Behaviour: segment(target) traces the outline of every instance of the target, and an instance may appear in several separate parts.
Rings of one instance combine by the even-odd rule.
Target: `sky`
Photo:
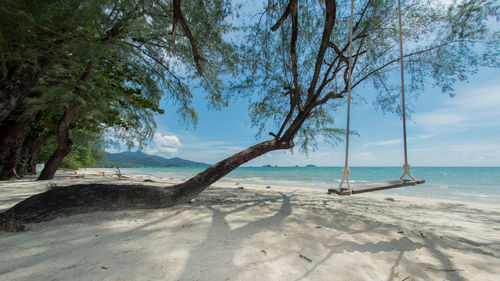
[[[459,82],[454,85],[455,91],[454,97],[443,94],[439,88],[428,87],[415,99],[408,99],[413,112],[407,123],[408,163],[413,166],[500,166],[500,69],[481,69],[478,73],[470,76],[468,82]],[[244,100],[240,100],[219,111],[209,110],[202,93],[194,93],[194,106],[199,116],[199,121],[196,128],[179,123],[179,117],[168,103],[162,101],[162,106],[167,112],[157,117],[158,128],[154,137],[144,152],[169,158],[176,157],[213,164],[258,142],[266,140],[270,137],[264,134],[261,139],[256,138],[257,129],[251,127],[248,111],[248,105]],[[404,162],[403,157],[403,135],[401,118],[393,114],[385,114],[374,107],[369,97],[365,103],[353,102],[351,109],[351,129],[358,132],[360,136],[352,136],[350,140],[349,159],[349,166],[402,166]],[[271,152],[249,162],[242,166],[257,166],[268,165],[289,166],[313,164],[319,166],[344,166],[345,142],[333,146],[329,144],[320,144],[316,151],[310,151],[307,155],[296,150]],[[345,128],[346,112],[345,108],[335,113],[336,127]],[[363,90],[374,91],[368,87]],[[111,153],[118,149],[110,149]]]

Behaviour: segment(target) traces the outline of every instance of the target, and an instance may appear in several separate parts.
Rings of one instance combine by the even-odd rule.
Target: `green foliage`
[[[63,160],[60,166],[62,168],[70,169],[72,170],[76,170],[83,167],[95,166],[96,161],[95,160],[92,155],[92,153],[88,150],[84,150],[80,148],[76,149],[73,149],[70,154],[67,155]]]
[[[46,118],[39,123],[51,133],[55,134],[58,121],[67,108],[79,108],[72,128],[84,129],[126,141],[129,146],[142,145],[152,136],[155,128],[154,115],[163,113],[164,109],[160,108],[160,101],[163,97],[170,110],[176,110],[184,121],[196,124],[197,116],[191,104],[192,98],[191,88],[203,87],[210,102],[215,108],[226,104],[222,94],[223,88],[218,76],[232,72],[235,58],[231,44],[222,37],[233,28],[224,22],[231,10],[230,2],[225,0],[207,1],[182,1],[181,10],[194,39],[196,50],[187,38],[186,28],[177,27],[174,40],[172,34],[174,21],[172,1],[144,0],[113,1],[109,0],[29,1],[5,0],[0,8],[0,79],[6,77],[11,70],[23,63],[35,63],[43,74],[33,92],[37,92],[36,98],[25,100],[27,110],[25,114],[41,114]],[[91,74],[89,79],[81,79],[89,69]],[[202,73],[197,70],[197,62],[201,65]]]
[[[102,149],[106,144],[103,139],[112,139],[125,143],[130,147],[137,146],[141,147],[152,137],[156,127],[154,116],[165,112],[160,106],[160,100],[164,97],[169,110],[176,110],[184,122],[196,124],[197,116],[192,106],[192,88],[203,87],[211,105],[216,108],[226,105],[219,76],[233,71],[235,58],[232,45],[222,38],[225,33],[232,31],[232,27],[224,22],[231,9],[229,2],[225,0],[207,1],[182,1],[181,10],[189,28],[178,27],[172,35],[175,23],[172,1],[140,0],[113,1],[108,0],[71,0],[67,1],[5,1],[5,6],[0,7],[1,29],[0,78],[6,77],[13,68],[23,63],[36,63],[42,75],[33,91],[34,98],[24,100],[27,109],[25,113],[38,116],[34,125],[48,135],[57,135],[61,117],[69,110],[78,109],[70,127],[70,135],[74,142],[73,151],[63,160],[62,167],[73,168],[95,165],[97,156],[103,157]],[[41,152],[40,159],[46,162],[57,146],[53,138]]]

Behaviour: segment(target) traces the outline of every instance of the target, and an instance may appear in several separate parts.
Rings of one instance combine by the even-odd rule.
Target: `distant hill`
[[[207,167],[211,165],[200,162],[196,162],[176,157],[168,159],[158,156],[146,154],[140,151],[133,152],[129,152],[114,153],[110,153],[106,152],[105,155],[106,161],[97,164],[98,167],[112,167],[116,166],[121,167]]]

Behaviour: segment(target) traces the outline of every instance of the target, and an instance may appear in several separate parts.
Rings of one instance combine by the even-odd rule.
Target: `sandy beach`
[[[0,232],[0,280],[440,280],[500,280],[500,205],[490,205],[383,195],[376,193],[346,197],[327,195],[324,190],[279,186],[269,183],[270,187],[251,184],[218,182],[200,195],[194,202],[168,209],[99,212],[59,218],[49,222],[27,225],[28,231],[17,233]],[[61,186],[79,183],[117,182],[118,178],[109,173],[103,175],[98,169],[90,169],[76,173],[60,172],[53,181],[35,182],[29,179],[0,183],[0,210],[4,210],[33,194],[47,190],[52,183]],[[180,180],[136,175],[122,179],[119,183],[142,183],[168,186]],[[151,179],[157,183],[145,183],[144,179]]]

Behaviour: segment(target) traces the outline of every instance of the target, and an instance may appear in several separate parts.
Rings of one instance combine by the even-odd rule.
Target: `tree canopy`
[[[28,123],[41,111],[50,113],[41,116],[61,116],[53,131],[58,137],[58,156],[53,167],[71,150],[71,140],[68,131],[75,117],[86,119],[81,124],[111,128],[116,136],[125,140],[129,145],[142,144],[153,135],[155,127],[154,113],[163,113],[159,102],[164,97],[184,121],[196,123],[197,116],[191,105],[192,99],[191,88],[203,87],[210,103],[216,107],[225,104],[221,94],[223,86],[218,76],[232,71],[234,56],[231,44],[221,37],[233,28],[223,20],[230,14],[230,4],[225,1],[163,1],[159,0],[143,1],[72,0],[63,2],[57,1],[6,1],[0,10],[3,23],[0,37],[2,48],[0,90],[2,95],[1,120],[8,118],[3,127],[10,146],[17,146],[13,153],[5,152],[0,158],[16,158]],[[2,177],[8,177],[14,161],[8,161],[1,165]],[[24,115],[22,124],[18,122],[20,114]]]

